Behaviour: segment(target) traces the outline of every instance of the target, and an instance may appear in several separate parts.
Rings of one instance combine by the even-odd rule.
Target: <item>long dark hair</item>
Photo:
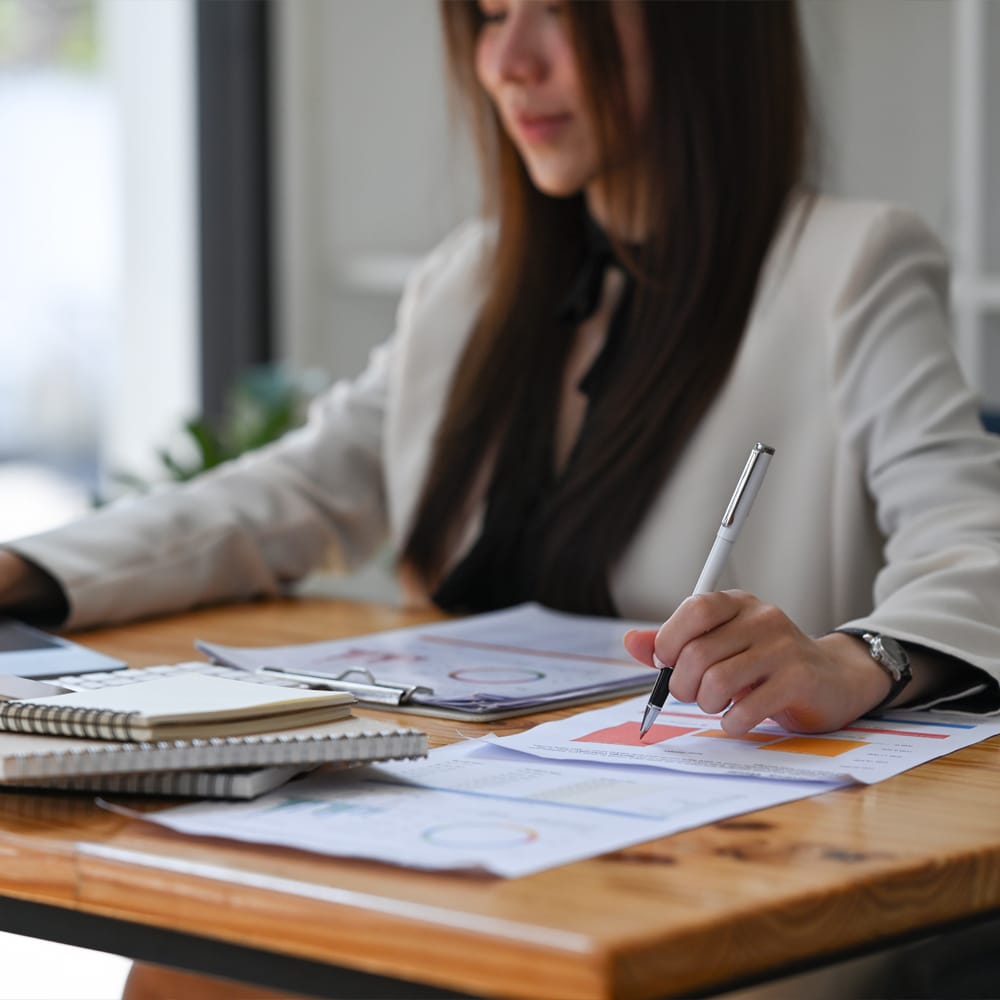
[[[608,577],[683,449],[728,375],[743,335],[763,261],[791,191],[801,183],[807,155],[807,100],[796,12],[792,0],[642,3],[651,72],[648,121],[633,135],[627,110],[622,60],[608,2],[567,3],[564,11],[607,161],[629,153],[647,174],[649,231],[641,248],[625,261],[637,279],[627,344],[611,381],[593,404],[586,436],[572,462],[545,497],[536,599],[556,608],[613,614]],[[498,240],[486,300],[456,371],[421,497],[402,560],[431,586],[437,581],[467,514],[472,483],[491,447],[504,463],[503,475],[539,476],[539,461],[550,459],[562,373],[575,334],[553,318],[582,259],[587,211],[582,197],[550,198],[536,189],[474,75],[474,50],[483,19],[475,2],[442,1],[449,64],[457,92],[471,112],[481,158],[487,212],[498,220]],[[611,191],[612,204],[622,204],[630,190]]]

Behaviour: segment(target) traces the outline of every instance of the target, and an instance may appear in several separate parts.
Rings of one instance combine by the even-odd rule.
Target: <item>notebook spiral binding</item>
[[[5,777],[12,781],[63,774],[112,774],[126,772],[162,772],[181,769],[254,767],[268,765],[315,765],[334,762],[360,762],[427,755],[427,736],[418,730],[406,729],[389,732],[355,732],[316,734],[263,734],[254,736],[150,742],[117,742],[55,751],[18,754],[7,762]]]
[[[141,713],[87,708],[74,708],[11,701],[0,703],[0,730],[12,732],[111,740],[131,740],[136,738],[131,722]]]

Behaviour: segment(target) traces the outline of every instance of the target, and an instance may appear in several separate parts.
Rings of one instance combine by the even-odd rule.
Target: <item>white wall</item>
[[[917,208],[942,238],[954,259],[953,308],[956,324],[956,344],[965,372],[991,409],[1000,409],[1000,183],[1000,124],[1000,71],[988,53],[1000,50],[1000,2],[990,0],[801,0],[804,27],[816,83],[818,109],[824,125],[824,182],[828,190],[857,196],[885,198]]]
[[[108,474],[123,471],[155,478],[162,476],[155,451],[173,440],[184,421],[199,411],[194,76],[193,0],[104,0],[101,10],[108,55],[108,69],[118,126],[120,248],[120,289],[112,392],[106,402],[102,432],[102,465]]]
[[[969,336],[978,339],[979,349],[977,361],[984,374],[981,381],[988,404],[995,413],[1000,413],[1000,64],[994,55],[1000,51],[1000,4],[995,0],[979,0],[973,27],[979,29],[977,61],[982,70],[979,93],[975,94],[979,121],[971,124],[972,136],[979,135],[981,147],[977,179],[982,187],[981,234],[972,233],[969,250],[974,259],[970,268],[970,287],[963,305],[971,315]],[[970,205],[970,213],[977,206]]]
[[[398,291],[408,267],[477,204],[471,158],[459,135],[449,130],[436,3],[431,0],[299,0],[277,5],[277,58],[279,82],[276,104],[281,224],[279,325],[286,354],[295,366],[318,366],[334,374],[352,373],[362,366],[372,345],[390,332]]]
[[[983,8],[985,13],[985,39],[982,44],[985,66],[985,99],[984,103],[985,127],[984,131],[985,159],[983,166],[984,176],[992,186],[985,208],[985,261],[990,275],[1000,275],[1000,61],[997,57],[1000,52],[1000,4],[995,0],[984,0]],[[1000,336],[1000,328],[996,332]]]
[[[806,0],[800,4],[804,33],[813,75],[826,189],[852,195],[890,199],[916,207],[940,233],[949,227],[951,111],[951,4],[946,0]]]

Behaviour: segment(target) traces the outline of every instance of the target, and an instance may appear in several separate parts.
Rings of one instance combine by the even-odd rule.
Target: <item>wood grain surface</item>
[[[100,809],[88,797],[17,792],[0,794],[0,894],[268,949],[374,973],[487,996],[537,998],[641,998],[687,994],[805,962],[818,961],[961,920],[1000,912],[1000,811],[996,793],[1000,740],[991,740],[870,787],[851,787],[728,820],[521,879],[419,872],[295,851],[183,836]],[[352,635],[431,620],[434,614],[310,597],[210,609],[161,620],[79,634],[74,639],[137,666],[194,659],[193,639],[248,645],[283,644]],[[424,728],[438,746],[479,730],[475,724],[388,713],[359,712]],[[566,709],[537,717],[493,723],[487,728],[508,733],[575,710]]]

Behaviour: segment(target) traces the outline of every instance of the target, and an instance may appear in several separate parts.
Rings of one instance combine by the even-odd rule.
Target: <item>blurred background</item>
[[[210,461],[183,429],[193,419],[242,439],[231,427],[234,388],[263,420],[330,379],[358,372],[372,347],[390,332],[398,293],[413,263],[478,203],[473,162],[445,98],[435,0],[0,0],[0,541],[73,518],[132,482],[193,471]],[[801,6],[821,124],[822,178],[828,191],[908,203],[923,214],[953,254],[956,350],[988,413],[1000,412],[1000,66],[987,53],[1000,51],[1000,0],[804,0]],[[124,966],[41,961],[11,938],[0,940],[7,997],[116,996]],[[390,598],[392,586],[378,567],[348,592]],[[64,969],[78,970],[71,987],[43,978]],[[31,976],[18,980],[18,955],[30,955]]]
[[[149,481],[200,463],[182,429],[188,420],[225,421],[234,387],[253,370],[264,392],[313,391],[330,379],[359,371],[371,347],[390,331],[400,287],[414,262],[477,203],[473,162],[445,97],[434,0],[0,0],[0,185],[5,205],[0,239],[0,540],[57,523],[120,491],[123,480]],[[801,4],[821,127],[822,178],[829,191],[896,200],[916,207],[941,235],[955,259],[953,302],[957,351],[987,410],[1000,410],[1000,69],[986,55],[1000,46],[1000,3],[993,0],[807,0]]]

